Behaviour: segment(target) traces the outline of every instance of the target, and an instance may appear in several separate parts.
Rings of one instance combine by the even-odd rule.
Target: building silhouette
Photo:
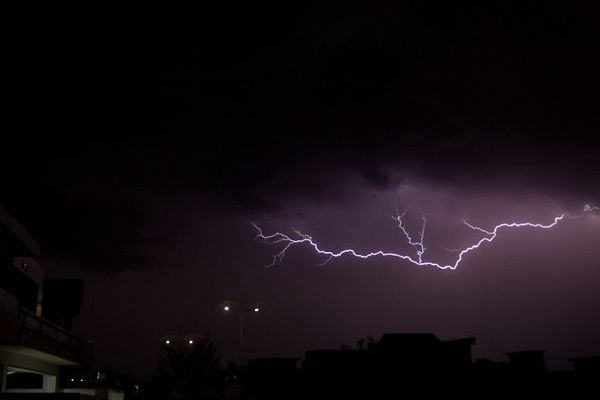
[[[70,333],[72,319],[79,314],[83,296],[83,282],[79,280],[48,279],[44,277],[44,270],[36,260],[40,253],[40,247],[20,223],[13,218],[7,211],[0,207],[0,377],[2,397],[7,398],[23,395],[56,393],[60,391],[59,382],[61,374],[69,368],[81,368],[90,364],[92,353],[91,343]]]
[[[545,350],[534,350],[505,352],[506,361],[495,361],[484,359],[473,361],[471,351],[476,342],[474,337],[451,340],[441,340],[433,334],[417,334],[387,333],[366,348],[316,349],[306,351],[301,366],[297,369],[295,359],[263,359],[251,360],[247,366],[236,372],[242,387],[238,399],[247,396],[256,399],[360,399],[371,398],[394,399],[408,398],[479,399],[579,399],[598,398],[600,391],[598,384],[600,376],[600,357],[586,357],[570,359],[574,366],[574,370],[560,371],[548,371],[545,362]]]

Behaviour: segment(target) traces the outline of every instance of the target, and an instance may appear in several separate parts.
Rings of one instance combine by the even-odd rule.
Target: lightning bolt
[[[408,208],[405,209],[401,215],[396,207],[396,216],[391,217],[398,222],[398,226],[402,232],[406,239],[409,245],[413,246],[416,250],[417,260],[422,263],[422,257],[426,250],[424,243],[424,237],[427,220],[426,219],[425,213],[422,213],[422,223],[421,228],[419,232],[419,241],[414,241],[405,226],[403,220],[408,210]]]
[[[427,249],[424,244],[425,230],[427,222],[425,214],[421,216],[422,224],[418,234],[418,240],[414,239],[406,227],[403,220],[406,215],[408,208],[400,214],[396,208],[396,215],[391,217],[396,221],[407,243],[415,249],[415,255],[405,254],[381,250],[364,253],[359,252],[351,248],[335,251],[323,249],[314,241],[312,237],[297,230],[293,230],[295,237],[279,232],[268,235],[264,234],[261,228],[256,223],[251,223],[257,232],[256,239],[270,246],[282,245],[280,250],[274,254],[272,261],[267,267],[271,267],[282,261],[289,249],[294,246],[305,245],[313,248],[316,253],[327,257],[320,265],[324,265],[334,258],[345,256],[351,256],[356,258],[365,259],[376,257],[389,257],[403,260],[418,266],[433,267],[443,270],[456,270],[466,255],[474,251],[484,244],[493,242],[500,232],[506,230],[524,228],[547,229],[553,228],[565,219],[576,219],[600,210],[600,208],[586,204],[581,213],[575,215],[564,212],[554,217],[551,223],[520,222],[500,223],[492,229],[485,229],[463,220],[464,225],[470,229],[482,233],[482,237],[473,243],[461,249],[447,249],[458,254],[454,262],[448,264],[425,260],[424,256]]]

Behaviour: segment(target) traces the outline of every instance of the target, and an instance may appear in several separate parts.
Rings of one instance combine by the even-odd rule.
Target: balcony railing
[[[77,358],[87,358],[91,357],[93,348],[92,343],[75,336],[71,334],[62,328],[44,319],[25,309],[20,309],[20,322],[21,332],[32,336],[41,337],[59,345],[63,349]]]

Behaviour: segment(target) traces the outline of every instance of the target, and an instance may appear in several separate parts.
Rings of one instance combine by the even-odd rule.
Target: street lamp
[[[223,311],[227,313],[232,312],[237,312],[240,318],[240,367],[244,362],[244,320],[246,315],[252,313],[258,313],[261,309],[260,304],[256,303],[250,305],[246,307],[239,308],[232,302],[227,301],[220,306]]]
[[[163,336],[160,340],[161,345],[167,348],[169,347],[176,348],[180,347],[180,345],[186,344],[191,346],[198,343],[198,335],[192,334],[183,337],[179,337],[174,335],[169,335]]]

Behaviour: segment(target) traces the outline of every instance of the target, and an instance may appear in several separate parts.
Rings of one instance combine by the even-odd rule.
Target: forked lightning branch
[[[274,255],[269,267],[281,262],[290,248],[298,246],[308,246],[325,259],[319,265],[324,265],[333,259],[346,256],[362,259],[381,257],[396,258],[417,266],[432,267],[444,270],[455,270],[469,253],[476,251],[483,245],[493,242],[502,232],[510,230],[527,229],[545,230],[554,228],[565,219],[577,219],[599,211],[599,207],[585,205],[582,211],[576,215],[564,212],[554,217],[548,222],[503,222],[490,229],[486,229],[472,224],[463,220],[466,227],[481,234],[480,238],[458,250],[454,251],[457,255],[452,263],[444,263],[426,260],[425,232],[427,221],[425,214],[421,216],[422,223],[415,239],[403,222],[408,210],[401,212],[396,211],[396,215],[391,217],[396,221],[404,239],[413,249],[413,253],[404,253],[379,250],[363,253],[351,248],[336,250],[329,249],[318,243],[309,235],[293,229],[293,235],[277,232],[266,235],[258,225],[251,223],[257,232],[256,239],[270,246],[274,246],[278,249]]]

